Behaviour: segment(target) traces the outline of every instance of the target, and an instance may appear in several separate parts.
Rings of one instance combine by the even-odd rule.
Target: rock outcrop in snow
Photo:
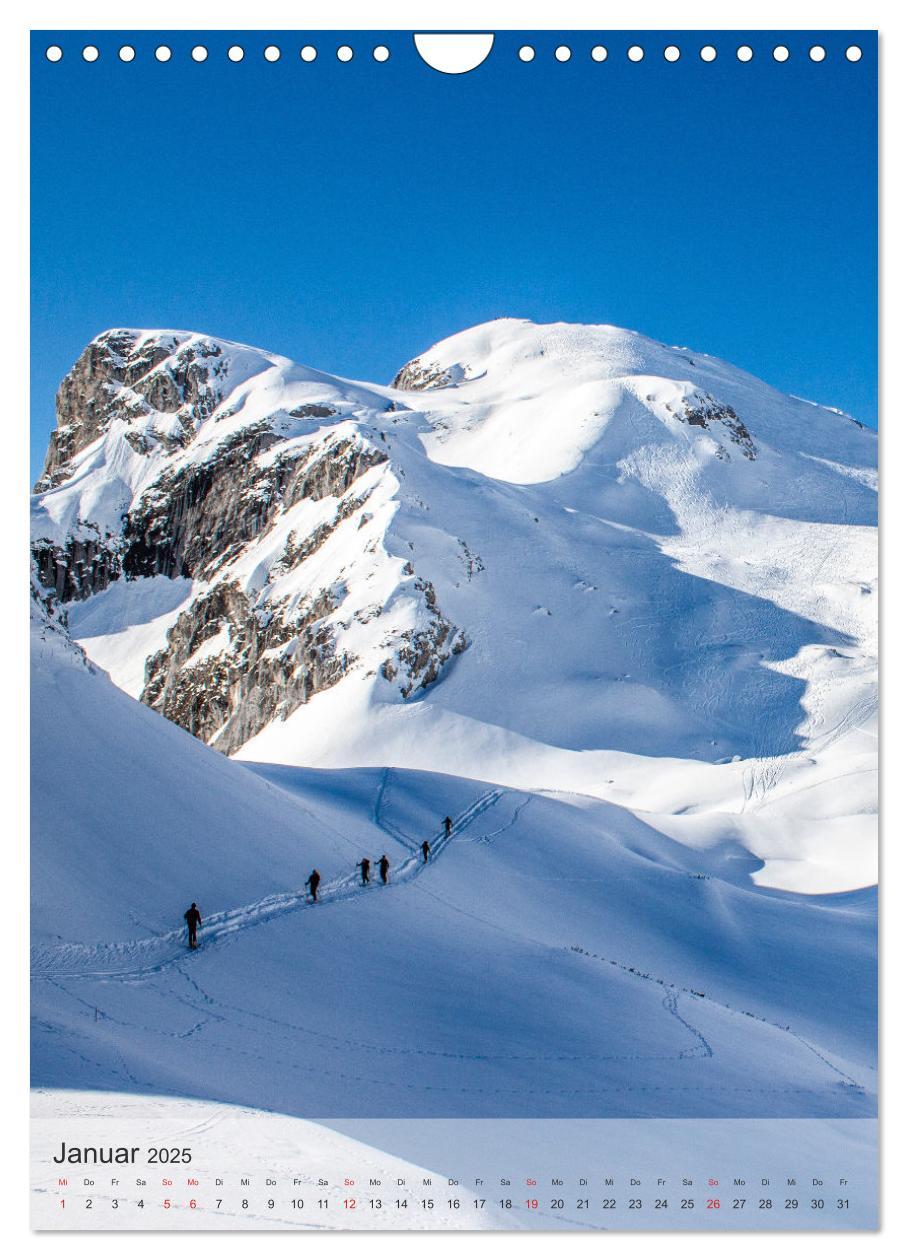
[[[56,399],[57,427],[51,438],[44,470],[36,489],[45,489],[58,484],[69,475],[73,458],[108,431],[113,421],[122,420],[127,427],[124,440],[145,455],[158,443],[171,450],[189,443],[200,421],[210,414],[220,398],[216,382],[224,374],[220,345],[207,339],[170,334],[143,338],[125,330],[112,330],[92,340],[61,384]],[[146,421],[163,414],[173,419],[158,427]]]
[[[81,600],[103,590],[122,573],[120,540],[109,534],[104,538],[91,536],[91,525],[82,528],[83,534],[88,532],[89,536],[69,537],[60,545],[40,538],[32,544],[32,555],[40,581],[44,588],[51,590],[59,601]]]
[[[123,569],[128,577],[168,576],[209,577],[241,552],[247,544],[267,533],[279,513],[286,513],[302,500],[344,499],[345,494],[367,469],[386,461],[387,455],[354,437],[316,444],[311,454],[297,449],[258,462],[258,456],[281,446],[281,436],[262,421],[220,444],[209,458],[164,472],[127,514],[123,533],[124,551]],[[355,496],[342,502],[333,522],[321,526],[318,535],[311,540],[312,550],[322,543],[335,524],[362,505]]]
[[[330,592],[322,592],[307,606],[300,606],[288,620],[267,605],[255,611],[236,581],[219,583],[197,599],[179,617],[167,636],[167,647],[148,659],[142,700],[201,739],[229,755],[276,717],[284,718],[314,694],[340,680],[352,663],[337,652],[326,618],[337,607]]]
[[[58,420],[39,487],[33,554],[40,581],[63,604],[88,599],[117,582],[161,577],[192,579],[194,595],[167,630],[165,644],[147,658],[142,700],[222,751],[233,752],[275,718],[282,718],[364,662],[362,653],[340,641],[344,625],[377,622],[370,669],[406,698],[437,680],[445,663],[464,648],[467,638],[439,610],[430,581],[420,579],[409,560],[398,560],[384,552],[372,505],[383,515],[396,486],[378,424],[389,400],[361,391],[330,387],[325,396],[320,376],[254,350],[186,333],[140,333],[118,330],[103,334],[87,347],[57,393]],[[343,531],[370,580],[358,585],[347,580],[348,565],[328,558]],[[393,627],[377,615],[373,587],[381,588],[383,602],[400,593]]]
[[[396,374],[392,383],[393,388],[402,390],[421,391],[440,388],[453,383],[451,371],[441,368],[436,364],[418,359],[408,363]]]

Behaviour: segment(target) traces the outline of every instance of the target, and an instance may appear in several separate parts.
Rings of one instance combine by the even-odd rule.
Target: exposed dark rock
[[[176,414],[183,431],[179,437],[172,434],[162,440],[171,447],[187,444],[199,422],[211,414],[221,399],[214,380],[224,371],[221,347],[214,341],[195,338],[181,344],[175,334],[143,338],[129,330],[111,330],[90,342],[61,384],[56,397],[57,426],[50,439],[44,470],[34,489],[42,492],[66,479],[72,458],[105,433],[116,418],[131,423],[156,411]],[[145,454],[152,444],[139,433],[131,445]]]
[[[723,423],[729,433],[730,440],[740,446],[745,456],[749,459],[754,460],[756,456],[756,448],[752,438],[746,427],[729,407],[730,416],[723,419]]]
[[[36,490],[46,489],[65,479],[67,462],[105,431],[117,406],[118,388],[125,383],[128,372],[128,357],[135,341],[134,335],[124,331],[112,331],[97,338],[89,344],[61,383],[56,396],[57,427],[51,436],[42,476],[36,485]],[[168,351],[160,347],[165,358]]]
[[[262,468],[255,457],[283,440],[264,423],[246,428],[219,445],[207,461],[189,464],[162,475],[125,517],[122,538],[101,540],[70,538],[64,547],[42,539],[32,545],[42,581],[54,590],[61,601],[86,598],[123,575],[129,578],[158,575],[209,577],[270,525],[279,510],[306,498],[342,497],[363,471],[388,459],[385,453],[353,438],[330,442],[315,451],[280,456]],[[323,526],[321,536],[303,541],[310,555],[338,523],[361,506],[361,498],[343,501],[334,523]],[[139,450],[145,438],[137,432],[131,444]]]
[[[416,358],[406,364],[397,374],[392,382],[392,388],[405,390],[420,391],[444,387],[453,383],[449,372],[436,364],[427,364]]]
[[[290,410],[287,414],[292,417],[297,418],[329,418],[337,414],[334,408],[325,405],[313,404],[304,404]]]
[[[60,605],[54,590],[48,588],[40,573],[36,560],[32,557],[31,562],[30,585],[30,595],[33,615],[37,614],[42,622],[48,621],[53,623],[56,628],[65,631],[67,622],[66,611]]]
[[[287,538],[284,550],[280,558],[269,574],[269,580],[273,580],[281,572],[287,572],[296,567],[319,549],[344,520],[351,516],[362,507],[368,496],[342,499],[332,521],[322,522],[308,535],[300,539],[292,530]]]
[[[683,408],[677,417],[688,424],[708,430],[711,423],[718,422],[727,430],[728,439],[740,447],[746,458],[754,460],[756,456],[756,448],[750,433],[733,408],[704,393],[696,395],[693,399],[684,399]]]
[[[314,694],[338,682],[355,662],[349,657],[337,654],[333,635],[324,620],[341,599],[340,593],[322,591],[309,605],[286,618],[281,606],[253,607],[236,583],[222,583],[196,600],[177,620],[167,636],[167,648],[148,659],[142,701],[199,738],[229,755],[277,717],[285,718]],[[226,629],[230,647],[192,663],[191,658],[209,639]]]
[[[361,434],[335,425],[312,444],[286,443],[287,417],[320,421],[339,415],[334,407],[308,402],[232,433],[198,459],[170,459],[107,537],[85,521],[65,543],[42,537],[33,546],[35,580],[48,610],[96,593],[116,580],[160,575],[212,582],[172,623],[165,648],[147,659],[142,701],[226,754],[234,752],[276,718],[283,718],[349,673],[357,661],[339,648],[331,615],[347,596],[340,577],[299,604],[244,592],[238,581],[224,580],[224,568],[251,543],[266,534],[280,514],[303,500],[334,500],[317,526],[290,533],[268,579],[273,582],[314,555],[342,523],[359,512],[365,524],[370,490],[355,485],[369,469],[387,462],[388,453]],[[58,427],[51,441],[41,489],[49,488],[73,473],[72,459],[116,423],[126,443],[140,455],[175,453],[192,442],[201,423],[223,405],[229,357],[216,342],[175,333],[144,337],[118,329],[92,341],[61,385],[58,397]],[[402,698],[433,684],[450,658],[466,648],[466,636],[442,616],[432,582],[420,579],[407,564],[402,577],[421,597],[417,618],[386,641],[385,677],[394,677]],[[352,610],[349,617],[364,624],[383,616],[383,603]],[[446,374],[432,368],[419,374],[419,389],[446,384]],[[364,551],[375,552],[380,544],[373,538],[364,541]]]
[[[387,459],[385,454],[351,438],[334,441],[310,455],[281,455],[262,468],[255,458],[282,439],[262,423],[246,429],[219,445],[213,455],[202,464],[193,463],[164,474],[130,513],[126,522],[124,570],[128,576],[207,576],[215,562],[222,563],[267,528],[281,507],[288,508],[303,498],[321,499],[331,495],[340,497],[366,469]]]
[[[402,698],[407,699],[418,690],[426,689],[438,679],[445,664],[453,657],[463,652],[469,646],[466,635],[446,619],[438,609],[434,589],[430,582],[417,580],[416,587],[422,591],[430,616],[428,626],[403,632],[402,641],[392,656],[386,659],[381,666],[380,672],[387,681],[397,681]]]
[[[37,634],[43,642],[68,653],[79,666],[90,672],[96,672],[96,668],[89,660],[81,646],[75,643],[69,635],[65,610],[60,606],[52,591],[46,590],[42,585],[33,561],[30,585],[30,614],[33,632]]]
[[[121,558],[116,539],[81,539],[70,537],[63,548],[46,539],[39,540],[32,544],[32,554],[41,583],[52,592],[57,600],[64,603],[73,600],[80,600],[104,589],[121,575]]]

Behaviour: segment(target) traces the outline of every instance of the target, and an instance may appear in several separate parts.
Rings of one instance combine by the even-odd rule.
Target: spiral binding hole
[[[808,56],[813,63],[821,63],[827,59],[828,49],[820,44],[809,47]],[[535,60],[537,49],[527,43],[518,48],[517,55],[520,61],[529,63]],[[55,44],[45,48],[45,59],[52,63],[59,63],[64,57],[63,48]],[[136,61],[137,51],[132,45],[122,45],[117,52],[120,61],[126,63]],[[100,52],[96,46],[89,44],[81,48],[81,57],[87,64],[99,60]],[[570,46],[562,44],[554,48],[554,58],[562,64],[571,60],[573,52]],[[778,63],[787,62],[791,56],[791,49],[785,45],[776,45],[772,50],[772,57]],[[717,59],[718,51],[714,45],[704,45],[698,51],[701,60],[709,64]],[[590,58],[600,64],[608,59],[608,48],[598,43],[590,49]],[[676,45],[667,45],[663,51],[664,60],[674,64],[682,58],[681,49]],[[639,45],[632,45],[626,49],[627,59],[636,63],[645,60],[645,49]],[[745,63],[754,60],[754,49],[748,45],[741,45],[735,51],[737,61]],[[854,64],[863,58],[863,49],[858,45],[849,45],[844,52],[845,59]],[[154,50],[154,58],[161,63],[169,62],[174,54],[168,45],[159,45]],[[384,45],[377,45],[372,50],[373,60],[382,64],[391,58],[390,49]],[[354,60],[354,49],[348,45],[341,45],[335,50],[338,61],[345,63]],[[239,45],[233,45],[226,51],[230,62],[239,63],[245,59],[245,49]],[[268,45],[263,51],[264,59],[271,63],[279,61],[283,54],[277,45]],[[200,63],[208,60],[209,50],[203,45],[195,45],[190,54],[193,61]],[[300,58],[305,62],[314,62],[317,57],[317,49],[312,45],[304,45],[300,50]]]

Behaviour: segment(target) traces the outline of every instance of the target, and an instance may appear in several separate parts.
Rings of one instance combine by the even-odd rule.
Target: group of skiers
[[[197,949],[197,932],[202,922],[201,915],[194,901],[184,915],[188,930],[188,944],[190,949]],[[313,902],[318,903],[318,890],[321,880],[320,872],[314,868],[305,885]],[[359,862],[362,886],[369,884],[372,864],[370,858],[364,857]],[[390,870],[390,861],[384,853],[377,863],[382,884],[387,884]],[[428,840],[424,840],[420,847],[424,865],[428,862],[431,854],[431,847]],[[453,822],[450,817],[444,817],[443,824],[445,839],[452,835]]]
[[[371,862],[369,858],[364,858],[358,863],[361,874],[361,883],[365,885],[370,883]],[[387,884],[390,867],[390,862],[386,854],[379,859],[378,866],[382,884]]]

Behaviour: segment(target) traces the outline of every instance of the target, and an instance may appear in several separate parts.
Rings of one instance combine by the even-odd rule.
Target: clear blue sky
[[[386,382],[408,358],[456,330],[501,315],[618,324],[727,358],[785,390],[843,408],[865,423],[876,424],[876,36],[853,32],[828,35],[826,62],[809,61],[810,33],[710,33],[719,59],[703,64],[698,34],[500,34],[489,60],[469,75],[443,76],[425,66],[405,33],[369,34],[41,32],[33,36],[32,265],[32,449],[38,468],[52,424],[57,383],[92,336],[110,326],[188,328],[249,342],[339,374]],[[519,63],[515,50],[526,41],[539,49],[534,63]],[[634,41],[648,49],[643,63],[631,64],[623,52]],[[551,52],[562,41],[576,49],[570,63],[556,63]],[[666,64],[660,50],[669,41],[682,47],[681,62]],[[354,46],[355,60],[341,65],[332,52],[340,42]],[[392,49],[388,63],[374,63],[369,50],[378,41]],[[138,50],[133,64],[120,63],[115,50],[126,41]],[[744,41],[756,50],[751,64],[738,63],[733,50]],[[62,63],[48,64],[43,49],[54,41],[65,50]],[[593,63],[587,51],[597,41],[610,48],[606,63]],[[188,50],[198,42],[211,49],[207,63],[192,63]],[[285,50],[279,63],[265,63],[261,50],[271,42]],[[304,65],[297,52],[308,41],[319,47],[318,60]],[[771,48],[784,41],[793,53],[784,65],[772,61]],[[169,64],[155,62],[152,49],[163,42],[175,50]],[[102,52],[98,62],[85,64],[79,50],[90,41]],[[233,42],[248,49],[240,65],[225,58]],[[851,42],[865,49],[859,64],[843,59]]]

